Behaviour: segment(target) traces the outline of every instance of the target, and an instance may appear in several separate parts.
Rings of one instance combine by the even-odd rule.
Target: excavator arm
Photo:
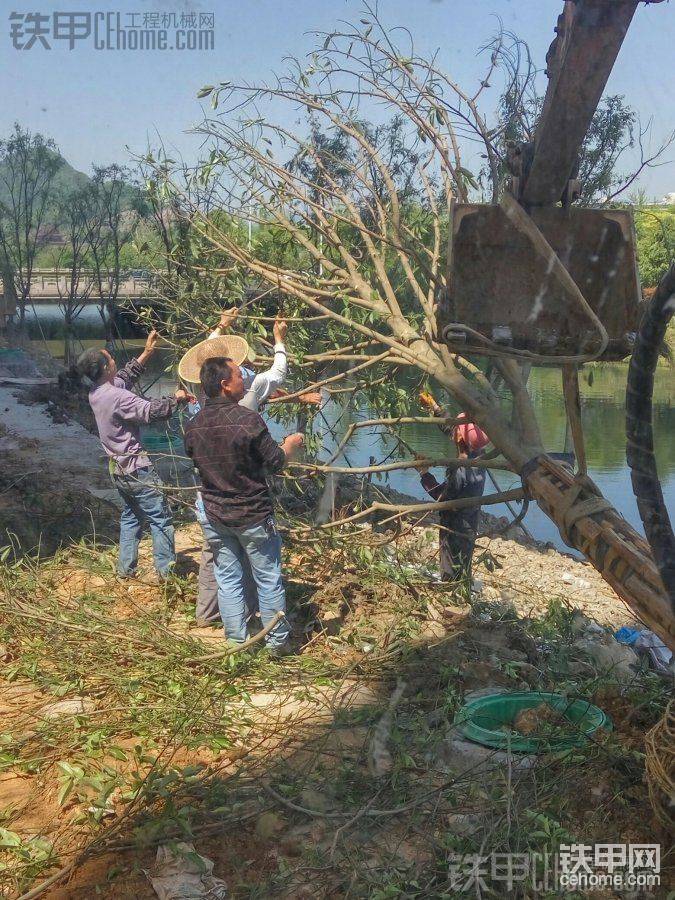
[[[523,172],[516,197],[526,208],[555,205],[562,199],[572,201],[573,191],[568,192],[568,185],[578,167],[579,152],[638,4],[638,0],[567,0],[556,27],[556,37],[549,49],[546,60],[549,82],[529,164]]]
[[[567,543],[581,549],[615,590],[670,647],[675,650],[675,568],[672,558],[673,534],[659,485],[652,453],[649,474],[641,441],[647,433],[644,423],[635,424],[634,401],[627,419],[633,441],[629,445],[629,461],[633,469],[633,482],[643,486],[646,479],[655,498],[646,509],[644,500],[639,505],[645,528],[653,541],[655,533],[662,541],[651,548],[615,511],[584,472],[572,479],[546,456],[536,460],[526,479],[529,490],[556,524]],[[520,170],[511,185],[514,196],[525,210],[536,217],[561,201],[565,208],[574,200],[579,188],[577,177],[580,150],[638,4],[638,0],[567,0],[557,23],[556,36],[547,55],[548,88],[533,145],[521,148]],[[632,389],[652,383],[634,352],[631,363]],[[670,270],[659,287],[658,295],[671,296],[674,269]],[[651,405],[640,409],[651,430]],[[565,375],[576,380],[574,367],[566,367]],[[652,341],[651,356],[656,359],[656,343]],[[668,317],[662,316],[661,335]]]
[[[447,293],[439,305],[439,335],[462,352],[511,356],[562,366],[565,397],[580,468],[575,476],[543,452],[520,467],[524,485],[531,496],[556,524],[565,542],[583,553],[642,620],[675,651],[675,611],[647,542],[616,512],[587,475],[584,460],[577,368],[584,359],[622,359],[630,353],[638,329],[641,293],[636,263],[632,215],[630,209],[591,209],[571,205],[579,189],[577,178],[580,150],[639,0],[566,0],[547,59],[548,87],[534,141],[511,149],[509,162],[513,178],[510,193],[498,205],[458,204],[453,207]]]
[[[571,205],[581,189],[577,179],[580,149],[640,0],[566,0],[546,61],[549,82],[534,141],[509,148],[508,163],[513,177],[509,192],[531,221],[523,229],[524,218],[499,205],[457,204],[454,208],[447,294],[439,309],[439,332],[449,344],[490,354],[512,352],[542,363],[569,360],[620,360],[630,355],[640,316],[641,291],[636,260],[633,217],[630,209],[595,209]],[[557,255],[572,279],[557,278],[549,262]]]

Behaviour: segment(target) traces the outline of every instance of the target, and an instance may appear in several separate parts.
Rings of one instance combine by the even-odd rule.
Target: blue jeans
[[[118,564],[118,574],[125,576],[134,576],[138,559],[138,550],[144,523],[149,525],[152,538],[154,565],[160,577],[167,577],[175,563],[175,542],[171,511],[164,495],[160,490],[161,482],[153,467],[143,467],[128,475],[118,474],[112,475],[112,480],[124,503],[120,521],[120,544]]]
[[[213,554],[215,575],[218,586],[218,604],[226,635],[232,642],[241,643],[246,640],[247,605],[246,600],[244,559],[248,560],[257,589],[260,614],[263,626],[267,625],[279,610],[285,613],[286,607],[281,568],[281,540],[271,517],[264,522],[246,529],[233,529],[208,518],[198,504],[197,516]],[[267,646],[274,648],[284,644],[289,634],[289,627],[285,617],[266,637]]]

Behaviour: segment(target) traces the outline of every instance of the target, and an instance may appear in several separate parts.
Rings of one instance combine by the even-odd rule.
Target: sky
[[[341,20],[357,20],[363,12],[362,0],[217,0],[111,0],[104,4],[74,0],[56,4],[41,0],[0,0],[0,96],[0,136],[7,135],[14,122],[53,138],[66,159],[79,170],[90,173],[92,164],[128,163],[131,151],[142,152],[149,142],[157,145],[158,137],[190,158],[195,142],[186,132],[200,119],[200,103],[195,96],[201,86],[221,81],[260,80],[283,67],[284,55],[302,56],[310,50],[314,40],[308,31],[330,29]],[[535,62],[542,67],[562,0],[379,0],[379,13],[387,24],[405,26],[413,33],[417,49],[429,53],[439,50],[438,62],[462,85],[475,85],[486,61],[475,52],[494,35],[499,22],[529,43]],[[140,23],[144,14],[214,13],[214,50],[96,50],[90,40],[78,40],[71,51],[67,41],[46,38],[52,49],[45,49],[37,39],[31,48],[14,49],[10,32],[10,13],[24,15],[38,10],[52,27],[54,12],[120,12],[123,24]],[[672,74],[672,56],[675,43],[675,2],[639,6],[608,84],[606,93],[623,94],[645,124],[652,119],[652,147],[675,128],[675,80]],[[665,155],[665,164],[644,173],[638,184],[652,199],[675,190],[675,147]]]

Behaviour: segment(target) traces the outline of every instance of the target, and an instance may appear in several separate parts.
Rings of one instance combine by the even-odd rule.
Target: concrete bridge
[[[36,305],[58,303],[69,293],[68,276],[64,271],[35,269],[32,274],[29,299]],[[118,294],[119,299],[127,299],[142,302],[152,299],[157,281],[153,274],[137,270],[122,273]],[[78,291],[88,304],[99,304],[101,300],[98,291],[94,271],[82,271]],[[0,278],[0,291],[4,297],[4,286]]]

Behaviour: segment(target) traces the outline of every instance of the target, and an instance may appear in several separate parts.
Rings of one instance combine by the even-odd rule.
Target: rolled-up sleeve
[[[267,370],[256,375],[241,404],[255,411],[266,402],[270,395],[280,387],[286,379],[288,368],[287,354],[283,343],[276,343],[274,349],[274,358],[272,366]]]
[[[144,371],[144,367],[137,358],[132,358],[124,367],[117,372],[114,381],[115,386],[119,387],[128,388],[133,385]]]
[[[178,402],[175,398],[167,397],[165,398],[159,398],[150,400],[149,421],[165,420],[171,417],[177,408]]]
[[[267,373],[269,380],[273,384],[272,391],[281,386],[286,378],[288,369],[288,363],[285,345],[281,342],[275,344],[274,349],[274,358],[273,363]]]

